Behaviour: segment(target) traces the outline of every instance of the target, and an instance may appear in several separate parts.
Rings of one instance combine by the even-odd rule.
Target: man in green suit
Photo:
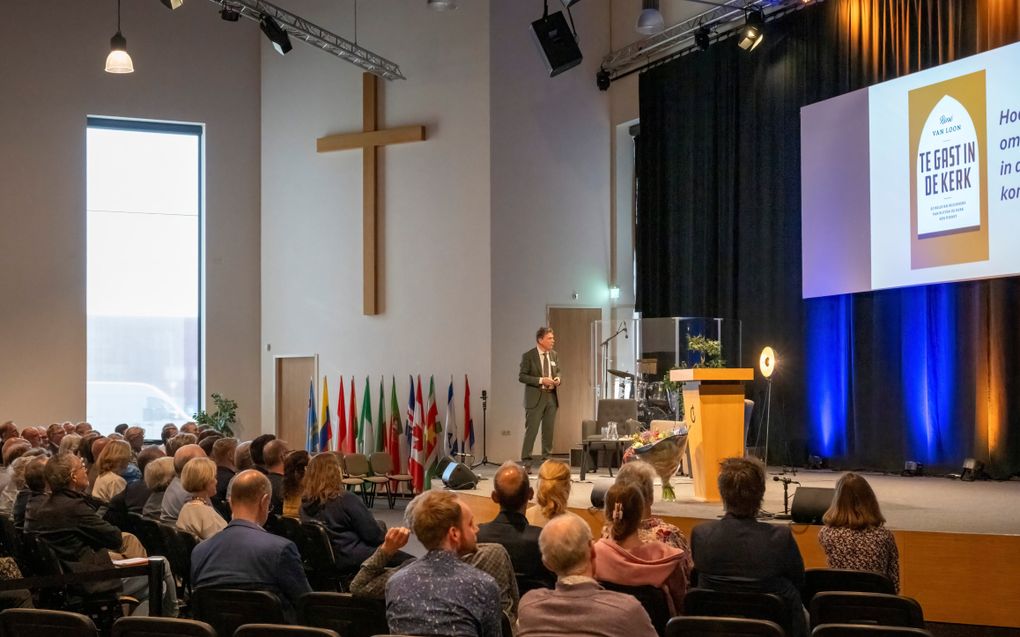
[[[521,456],[522,462],[530,468],[534,443],[540,424],[542,429],[541,453],[543,461],[549,458],[552,451],[553,433],[558,405],[557,389],[561,382],[562,371],[559,366],[557,353],[553,349],[555,342],[555,335],[550,327],[540,327],[536,334],[536,347],[524,353],[520,364],[519,381],[525,385],[524,402],[526,413],[526,427]]]

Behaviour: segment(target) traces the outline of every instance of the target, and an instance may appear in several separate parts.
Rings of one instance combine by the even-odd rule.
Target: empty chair
[[[233,637],[339,637],[335,631],[329,629],[301,626],[284,626],[268,624],[247,624],[238,628]]]
[[[372,476],[366,479],[373,484],[373,505],[374,503],[374,494],[379,485],[383,485],[387,498],[387,502],[390,509],[394,508],[395,499],[394,484],[398,487],[400,482],[405,480],[409,483],[412,476],[393,475],[393,459],[385,452],[374,452],[369,457],[369,462]]]
[[[699,588],[689,589],[684,600],[684,615],[696,616],[727,617],[766,620],[785,627],[787,614],[783,601],[776,594],[755,592],[723,592]]]
[[[216,633],[210,625],[204,622],[186,619],[155,617],[123,617],[113,624],[112,637],[216,637]]]
[[[193,613],[195,618],[211,625],[219,636],[233,635],[237,628],[248,623],[283,624],[284,620],[281,602],[277,596],[267,591],[233,589],[209,587],[196,588],[192,597]]]
[[[49,637],[56,635],[63,637],[97,637],[98,633],[95,624],[86,616],[75,613],[52,610],[26,609],[9,609],[0,613],[0,630],[5,637]]]
[[[355,487],[360,486],[361,497],[366,504],[366,506],[370,506],[368,496],[369,491],[366,487],[366,478],[368,478],[370,473],[370,465],[366,455],[359,453],[342,454],[341,463],[343,474],[342,483],[349,489],[353,491]]]
[[[302,625],[331,629],[342,637],[368,637],[388,633],[389,629],[386,621],[385,602],[381,600],[356,598],[349,594],[339,593],[314,592],[305,595],[298,601],[298,622]]]
[[[851,624],[826,624],[815,627],[812,633],[812,637],[933,637],[931,632],[919,628],[871,625]]]
[[[686,616],[680,616],[670,619],[666,626],[665,637],[703,637],[714,636],[737,637],[784,637],[785,633],[779,625],[771,621],[755,619],[722,617]]]
[[[624,593],[635,597],[646,611],[653,626],[659,635],[665,634],[666,625],[670,618],[669,607],[665,592],[661,589],[652,585],[634,586],[629,586],[606,581],[599,581],[601,585],[608,590]]]
[[[911,598],[901,596],[877,593],[853,592],[819,592],[813,598],[810,607],[811,627],[823,624],[870,624],[874,625],[924,628],[923,612],[917,601]]]
[[[824,591],[850,591],[895,594],[895,589],[891,580],[884,575],[872,572],[841,569],[818,568],[805,570],[805,584],[802,590],[802,601],[807,607],[816,593]]]

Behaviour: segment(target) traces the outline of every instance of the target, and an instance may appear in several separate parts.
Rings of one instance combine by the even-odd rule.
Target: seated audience
[[[304,493],[303,480],[307,466],[310,460],[310,454],[302,449],[289,452],[284,460],[283,481],[283,495],[282,515],[286,517],[299,518],[302,498]]]
[[[161,442],[162,440],[161,449],[169,456],[173,455],[168,451],[169,447],[168,446],[169,440],[178,435],[179,431],[177,427],[174,423],[166,423],[161,430]]]
[[[193,434],[181,432],[169,440],[166,452],[168,456],[175,457],[178,450],[188,445],[197,445],[197,437]]]
[[[230,517],[229,505],[227,503],[227,492],[230,480],[236,475],[235,454],[238,443],[237,438],[218,438],[213,444],[211,457],[216,462],[217,468],[216,476],[217,482],[216,494],[212,499],[213,505],[224,519],[229,521]]]
[[[48,459],[41,449],[37,451],[43,455],[23,456],[19,461],[26,458],[27,464],[24,470],[24,479],[25,487],[18,494],[12,512],[13,521],[16,529],[23,532],[26,515],[30,512],[34,513],[35,509],[47,498],[47,486],[44,471]]]
[[[539,539],[543,562],[557,575],[556,589],[537,589],[529,592],[521,599],[518,637],[549,637],[563,635],[595,637],[616,637],[620,635],[639,637],[656,637],[656,632],[645,610],[637,599],[630,595],[606,590],[594,578],[596,554],[590,528],[586,522],[571,512],[554,517],[544,528]]]
[[[267,442],[263,449],[263,458],[267,475],[273,488],[273,496],[271,506],[271,513],[279,515],[283,512],[284,458],[289,451],[286,441],[277,438]]]
[[[250,448],[252,443],[249,440],[238,444],[235,450],[234,464],[236,473],[246,470],[255,468],[254,462],[252,458]]]
[[[385,592],[387,621],[391,632],[419,636],[443,635],[498,637],[502,634],[498,586],[491,576],[463,562],[459,557],[475,551],[477,529],[471,510],[452,493],[440,491],[428,491],[421,499],[414,510],[413,525],[415,534],[428,551],[425,556],[398,570],[388,581]]]
[[[145,431],[141,426],[133,426],[128,428],[124,433],[124,439],[129,444],[132,451],[133,460],[137,455],[144,448]]]
[[[193,458],[204,458],[206,453],[196,444],[187,444],[177,450],[173,457],[176,475],[167,487],[162,500],[160,516],[161,521],[172,524],[176,523],[180,511],[184,504],[190,500],[192,496],[183,487],[180,477],[186,464]],[[193,435],[181,433],[170,441],[173,448],[173,441],[184,436],[194,437]]]
[[[144,508],[152,493],[145,480],[141,479],[128,482],[124,489],[110,500],[105,518],[120,528],[125,528],[124,525],[128,523],[128,513],[135,513],[144,516]],[[137,470],[143,475],[149,463],[164,456],[163,452],[156,446],[149,446],[142,449],[137,455]]]
[[[132,459],[131,447],[126,441],[114,440],[108,443],[99,455],[97,462],[100,472],[92,486],[92,496],[103,502],[108,503],[115,496],[126,488],[126,481],[122,476]]]
[[[176,523],[176,527],[195,536],[201,541],[208,539],[226,527],[227,523],[216,511],[209,500],[216,493],[216,464],[209,458],[194,458],[186,464],[182,472],[181,481],[183,487],[192,497],[181,509]]]
[[[721,520],[701,523],[692,530],[691,544],[695,567],[698,572],[698,586],[721,591],[754,591],[776,593],[784,600],[790,613],[784,629],[792,637],[804,637],[807,633],[807,623],[799,592],[804,583],[804,567],[801,555],[789,527],[760,522],[756,518],[765,493],[765,468],[759,461],[751,458],[726,458],[720,464],[718,486],[726,513]]]
[[[10,438],[3,444],[0,456],[5,466],[0,472],[0,516],[10,517],[12,512],[19,488],[14,480],[13,464],[31,449],[27,442],[20,438]]]
[[[500,513],[490,522],[480,525],[477,541],[501,544],[508,552],[515,569],[521,594],[538,587],[552,587],[555,583],[555,576],[542,564],[538,543],[541,528],[528,524],[525,514],[527,505],[533,494],[525,468],[510,461],[503,464],[494,477],[494,488],[490,498],[500,506]]]
[[[594,546],[597,556],[595,569],[597,580],[628,586],[653,586],[664,591],[671,615],[681,614],[687,587],[687,579],[690,568],[690,554],[684,551],[657,541],[643,541],[638,532],[645,509],[644,499],[638,487],[627,484],[615,484],[606,492],[605,511],[606,522],[610,529],[610,537],[600,539]]]
[[[567,511],[567,505],[571,488],[569,465],[555,460],[546,460],[541,466],[538,473],[538,488],[535,498],[538,506],[528,508],[526,516],[528,523],[538,527],[542,527],[553,518]]]
[[[265,466],[264,453],[264,448],[268,443],[277,437],[272,434],[262,434],[253,439],[250,444],[250,453],[251,459],[254,464],[254,468],[264,474],[268,473]]]
[[[144,482],[150,493],[142,509],[142,516],[158,519],[161,515],[163,498],[169,485],[176,476],[173,458],[164,456],[151,461],[147,465],[144,472]]]
[[[268,518],[271,489],[268,479],[257,471],[248,470],[239,473],[232,481],[229,496],[232,512],[232,520],[222,531],[196,547],[192,553],[192,583],[195,588],[210,586],[227,588],[236,587],[265,590],[276,594],[281,600],[286,618],[293,623],[297,601],[304,593],[311,592],[297,548],[290,540],[270,534],[262,528]]]
[[[43,434],[35,427],[28,426],[21,432],[21,437],[28,442],[32,448],[42,448],[43,444],[42,442],[43,438]]]
[[[47,440],[45,444],[47,450],[53,455],[57,455],[59,452],[59,445],[66,432],[62,425],[58,423],[53,423],[46,429],[46,436]]]
[[[883,574],[892,581],[895,589],[899,593],[899,557],[894,535],[884,526],[885,522],[874,492],[867,481],[860,475],[850,472],[841,477],[837,483],[832,504],[823,516],[824,527],[818,531],[818,540],[825,553],[829,568],[869,571]]]
[[[616,477],[615,484],[630,484],[637,487],[642,494],[645,504],[645,509],[638,532],[640,538],[644,541],[659,541],[684,551],[690,555],[690,546],[687,538],[676,526],[652,515],[651,510],[654,499],[654,484],[657,474],[653,467],[646,462],[635,460],[626,463],[621,467]],[[609,537],[609,525],[603,527],[602,536]]]

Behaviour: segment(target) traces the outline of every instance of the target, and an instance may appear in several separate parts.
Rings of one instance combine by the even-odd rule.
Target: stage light
[[[777,363],[776,355],[775,352],[771,346],[765,346],[760,355],[759,364],[759,368],[762,375],[767,379],[771,377],[775,370]]]
[[[902,476],[911,477],[918,476],[922,476],[924,472],[924,464],[911,460],[906,462],[905,462],[903,471],[901,473]]]
[[[175,10],[184,4],[184,0],[160,0],[162,4],[171,10]]]
[[[659,0],[643,0],[643,8],[638,18],[636,25],[636,31],[643,35],[653,35],[663,31],[664,27],[664,20],[659,8]]]
[[[964,461],[960,476],[961,481],[974,481],[980,479],[987,479],[987,475],[984,471],[984,464],[974,458],[969,457]]]
[[[105,62],[105,71],[109,73],[121,74],[130,73],[134,71],[132,60],[126,49],[126,40],[122,34],[120,28],[120,19],[121,13],[120,0],[117,1],[117,31],[111,39],[111,50]]]
[[[702,26],[696,31],[695,38],[695,42],[700,50],[705,51],[709,49],[710,45],[711,30],[706,26]]]
[[[739,31],[737,41],[739,48],[748,52],[752,51],[759,46],[764,39],[764,13],[759,9],[751,9],[746,14],[744,27]]]
[[[611,286],[609,289],[609,296],[610,300],[618,300],[620,297],[620,288],[617,286]]]
[[[220,11],[220,16],[223,21],[236,22],[240,19],[240,12],[234,7],[224,4]]]
[[[427,0],[427,7],[436,11],[447,11],[456,9],[458,7],[456,0]]]
[[[263,13],[260,18],[260,26],[265,35],[272,43],[277,52],[284,55],[292,49],[289,37],[276,20],[270,16]]]

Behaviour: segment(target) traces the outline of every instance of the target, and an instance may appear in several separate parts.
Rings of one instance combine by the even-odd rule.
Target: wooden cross
[[[359,148],[363,150],[363,311],[366,316],[380,314],[378,292],[378,202],[378,156],[380,147],[393,144],[426,140],[425,125],[412,125],[389,129],[378,130],[377,103],[377,76],[366,72],[363,76],[363,131],[358,133],[336,134],[317,139],[317,152],[321,153]]]

